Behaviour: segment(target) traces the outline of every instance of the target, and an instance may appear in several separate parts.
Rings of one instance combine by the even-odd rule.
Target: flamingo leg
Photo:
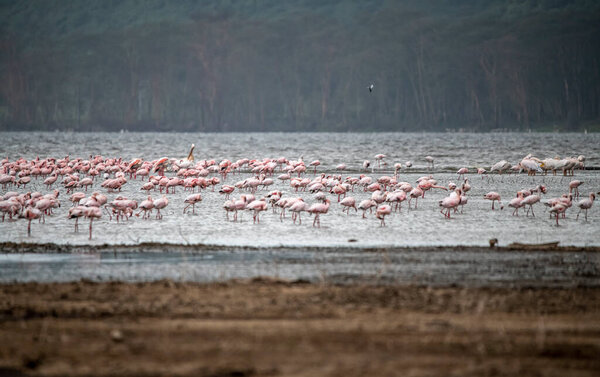
[[[93,219],[94,218],[90,217],[89,233],[89,240],[93,239],[92,238],[92,225]]]

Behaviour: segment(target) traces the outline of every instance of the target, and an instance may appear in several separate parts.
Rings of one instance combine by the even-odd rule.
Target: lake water
[[[449,221],[440,214],[438,204],[448,193],[439,190],[429,191],[416,209],[409,210],[405,201],[402,211],[388,216],[384,228],[372,214],[363,220],[360,212],[346,215],[333,195],[329,213],[321,217],[321,228],[312,228],[312,218],[303,213],[302,225],[294,225],[289,216],[283,220],[270,210],[262,214],[260,224],[253,224],[251,213],[243,213],[241,222],[228,222],[222,208],[225,198],[216,191],[203,190],[203,201],[196,206],[196,214],[183,215],[184,199],[189,193],[178,187],[176,194],[169,194],[170,202],[161,220],[132,217],[129,221],[117,223],[106,216],[94,223],[93,240],[88,240],[87,221],[82,222],[79,233],[73,232],[73,221],[65,217],[71,202],[60,185],[62,205],[45,223],[32,222],[32,235],[27,237],[27,223],[23,220],[0,223],[0,242],[51,243],[77,245],[96,244],[136,244],[143,242],[259,247],[263,248],[348,247],[359,249],[369,247],[487,245],[490,238],[498,238],[500,246],[513,242],[536,243],[560,241],[561,245],[600,246],[600,212],[598,203],[590,210],[587,221],[575,219],[578,209],[573,205],[558,228],[540,203],[535,208],[536,217],[512,216],[512,209],[490,211],[490,202],[482,198],[489,191],[499,191],[506,205],[518,190],[544,184],[548,187],[547,199],[566,193],[571,179],[579,179],[585,182],[580,188],[583,196],[600,191],[600,170],[576,170],[575,177],[514,175],[481,179],[475,172],[476,167],[487,168],[503,158],[516,165],[529,152],[540,158],[585,155],[588,169],[600,168],[600,135],[515,133],[489,134],[438,133],[430,134],[379,133],[375,134],[341,133],[256,133],[244,134],[112,133],[0,133],[0,157],[9,159],[66,156],[87,158],[92,155],[153,160],[163,156],[185,158],[191,143],[196,143],[196,162],[205,159],[228,160],[274,158],[303,159],[307,164],[316,159],[321,161],[318,172],[357,176],[364,173],[375,179],[383,175],[392,175],[393,163],[413,161],[413,168],[401,170],[399,180],[414,184],[421,175],[432,174],[439,184],[446,185],[451,181],[458,183],[456,170],[461,167],[471,168],[469,200],[462,213],[455,214]],[[146,196],[140,189],[142,182],[138,179],[125,184],[121,193],[108,193],[96,182],[91,190],[105,193],[111,201],[119,194],[140,201]],[[287,196],[300,196],[310,203],[315,202],[310,193],[294,192],[288,184],[277,180],[268,190],[283,190]],[[362,162],[368,159],[374,164],[374,155],[384,153],[389,165],[362,172]],[[47,192],[40,179],[34,180],[23,191]],[[252,176],[248,172],[229,176],[223,184],[231,184]],[[357,188],[351,195],[359,202],[371,195]],[[435,168],[430,171],[424,158],[427,154],[435,157]],[[347,171],[337,173],[334,168],[341,163],[347,164]],[[259,198],[268,191],[260,191],[255,195]],[[232,196],[238,197],[241,193],[236,190]],[[306,176],[314,177],[309,169]]]

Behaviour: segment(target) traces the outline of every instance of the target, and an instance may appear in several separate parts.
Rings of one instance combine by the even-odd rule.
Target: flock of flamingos
[[[194,161],[194,144],[185,159],[161,158],[152,162],[136,158],[130,161],[93,155],[88,159],[64,157],[28,160],[21,158],[11,162],[7,157],[0,161],[0,212],[3,221],[15,221],[22,218],[28,222],[27,231],[31,235],[31,221],[38,219],[42,222],[61,206],[60,192],[64,192],[71,203],[65,216],[74,220],[77,233],[79,218],[89,219],[89,238],[92,239],[92,221],[106,215],[110,220],[123,221],[136,215],[148,220],[156,210],[155,218],[159,220],[163,217],[162,211],[169,205],[169,196],[178,188],[188,191],[183,212],[195,212],[204,195],[224,195],[223,209],[228,220],[237,221],[239,212],[246,210],[252,213],[254,223],[260,223],[260,213],[271,207],[283,219],[288,210],[294,223],[301,223],[302,211],[314,215],[313,226],[320,226],[320,216],[328,213],[332,201],[337,201],[344,212],[361,210],[363,218],[374,211],[381,225],[385,227],[385,217],[401,209],[402,203],[407,201],[409,208],[417,207],[419,199],[424,198],[427,191],[434,189],[447,191],[450,195],[439,201],[440,212],[447,218],[467,204],[471,184],[465,175],[477,173],[483,178],[492,174],[526,173],[530,175],[551,173],[572,176],[575,170],[584,168],[585,157],[539,159],[528,154],[515,166],[504,160],[494,164],[489,170],[461,168],[457,171],[459,184],[451,183],[442,186],[429,174],[412,183],[400,181],[399,172],[412,166],[410,161],[394,164],[394,175],[384,176],[375,179],[367,174],[374,172],[375,166],[388,165],[383,154],[374,155],[374,164],[365,160],[359,176],[342,176],[347,166],[341,163],[330,173],[319,172],[320,161],[316,160],[306,164],[302,159],[290,160],[285,158],[256,160],[242,159],[234,162],[209,160]],[[593,205],[595,192],[577,202],[582,181],[574,179],[564,188],[565,194],[560,197],[541,200],[547,189],[544,185],[518,191],[506,204],[513,209],[512,215],[517,216],[521,207],[534,217],[533,206],[540,202],[549,207],[550,215],[555,217],[557,226],[567,210],[575,204],[579,209],[577,216],[583,211],[587,222],[587,212]],[[277,180],[289,186],[291,192],[310,192],[315,202],[311,204],[298,197],[270,188]],[[140,201],[120,195],[121,188],[126,185],[138,184],[147,198]],[[31,179],[42,180],[48,193],[26,191]],[[498,192],[489,192],[483,197],[491,201],[491,210],[496,210],[495,201],[502,210],[504,205]],[[370,198],[358,202],[352,194],[356,189],[370,194]],[[430,168],[434,168],[434,158],[425,156]],[[117,195],[111,202],[102,191]],[[158,199],[152,199],[152,193],[160,192]],[[88,196],[87,192],[90,187],[97,189]],[[237,192],[242,194],[237,198],[230,197]],[[237,181],[226,185],[228,178]],[[249,173],[247,179],[237,177]],[[266,195],[256,195],[259,190]]]

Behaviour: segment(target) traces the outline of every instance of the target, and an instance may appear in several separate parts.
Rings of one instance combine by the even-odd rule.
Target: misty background
[[[600,131],[600,2],[595,0],[446,0],[364,1],[304,0],[299,1],[155,0],[104,0],[100,1],[54,0],[0,0],[0,130],[155,131],[428,131],[455,129],[482,131],[505,129],[520,130]],[[366,87],[374,83],[372,94]]]

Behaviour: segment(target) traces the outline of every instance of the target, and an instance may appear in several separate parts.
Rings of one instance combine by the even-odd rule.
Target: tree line
[[[599,124],[600,104],[600,8],[590,1],[458,1],[453,2],[415,1],[398,2],[366,1],[349,4],[343,1],[255,2],[250,10],[247,2],[201,2],[199,6],[176,2],[124,0],[118,13],[108,1],[92,13],[80,6],[71,15],[68,2],[44,3],[15,1],[4,4],[0,64],[2,83],[0,97],[0,130],[56,130],[257,131],[399,131],[463,129],[475,131],[545,129],[575,130]],[[156,5],[158,14],[173,14],[171,7],[196,7],[170,17],[151,17],[133,22],[126,21],[143,6]],[[47,23],[43,33],[22,19],[40,19],[63,12],[69,16]],[[98,14],[105,15],[108,25],[98,25]],[[21,14],[20,22],[9,20]],[[373,82],[373,93],[366,88]]]

